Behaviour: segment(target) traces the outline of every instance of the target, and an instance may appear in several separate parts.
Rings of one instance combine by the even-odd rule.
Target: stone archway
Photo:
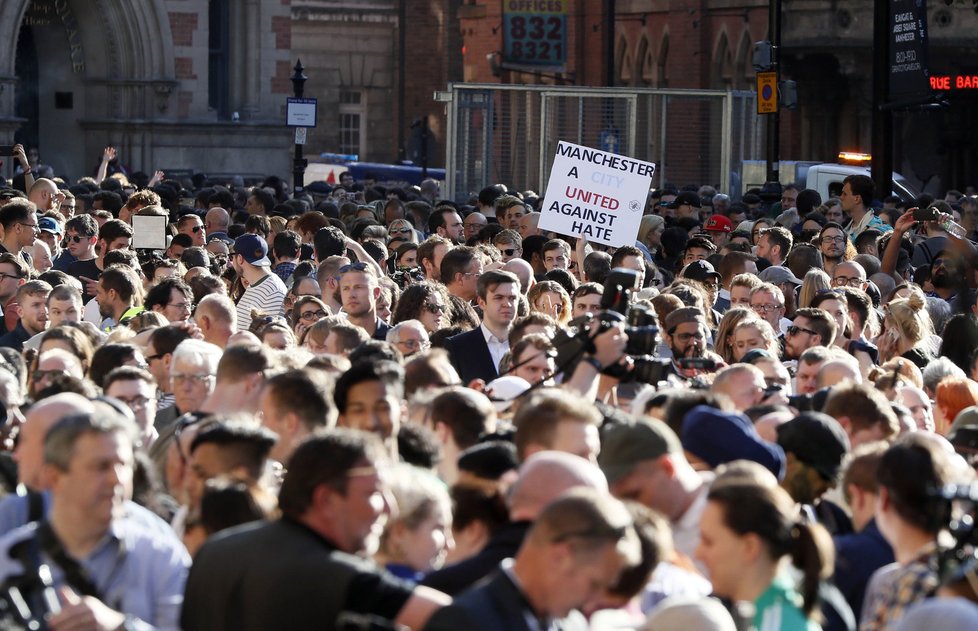
[[[51,36],[38,55],[40,78],[35,87],[40,104],[37,122],[43,162],[45,153],[57,154],[60,161],[56,166],[74,178],[90,170],[92,159],[109,139],[99,124],[108,121],[146,121],[165,117],[169,109],[170,94],[175,84],[173,45],[168,14],[161,0],[6,0],[0,4],[0,136],[8,143],[25,120],[17,117],[16,105],[17,91],[29,88],[20,82],[17,65],[18,40],[23,26],[34,29],[46,29]]]

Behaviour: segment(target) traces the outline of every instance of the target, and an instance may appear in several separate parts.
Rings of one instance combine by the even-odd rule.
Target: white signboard
[[[133,237],[132,244],[132,249],[144,249],[165,250],[167,246],[166,240],[168,216],[146,216],[137,214],[132,216]]]
[[[572,237],[585,237],[588,241],[616,247],[634,244],[642,217],[655,168],[655,164],[561,141],[558,146],[548,183],[539,224],[540,229]]]
[[[287,98],[287,125],[297,127],[316,127],[317,98]]]

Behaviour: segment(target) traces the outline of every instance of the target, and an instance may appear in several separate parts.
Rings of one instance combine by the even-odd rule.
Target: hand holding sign
[[[541,211],[540,228],[568,236],[582,236],[593,242],[616,247],[634,244],[655,168],[654,164],[565,142],[559,142]]]

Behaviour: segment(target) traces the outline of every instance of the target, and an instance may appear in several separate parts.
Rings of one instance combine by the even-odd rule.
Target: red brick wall
[[[193,68],[194,65],[192,57],[174,57],[176,79],[196,79],[197,77]]]
[[[275,94],[292,94],[292,85],[290,79],[293,71],[289,61],[276,61],[276,73],[271,79],[271,92]]]
[[[292,25],[290,16],[274,16],[271,18],[272,30],[275,35],[276,49],[291,49],[291,33]]]
[[[175,46],[193,46],[193,33],[198,27],[198,14],[186,12],[169,12],[168,14],[173,42]]]

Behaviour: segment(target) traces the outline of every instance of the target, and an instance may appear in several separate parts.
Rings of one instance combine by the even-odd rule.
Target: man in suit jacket
[[[484,314],[481,326],[471,331],[454,336],[445,341],[451,363],[459,374],[463,384],[468,384],[477,378],[489,382],[499,376],[498,367],[502,358],[509,349],[508,335],[516,314],[516,307],[520,289],[520,280],[510,272],[495,270],[484,273],[478,280],[477,290],[478,304]]]
[[[639,546],[627,508],[608,494],[591,488],[575,488],[548,505],[529,532],[515,559],[505,561],[489,580],[466,592],[451,605],[436,612],[425,629],[429,631],[445,631],[463,629],[470,631],[494,631],[500,629],[516,631],[543,631],[587,629],[587,624],[578,610],[593,604],[614,581],[625,566],[638,564],[640,557]]]

